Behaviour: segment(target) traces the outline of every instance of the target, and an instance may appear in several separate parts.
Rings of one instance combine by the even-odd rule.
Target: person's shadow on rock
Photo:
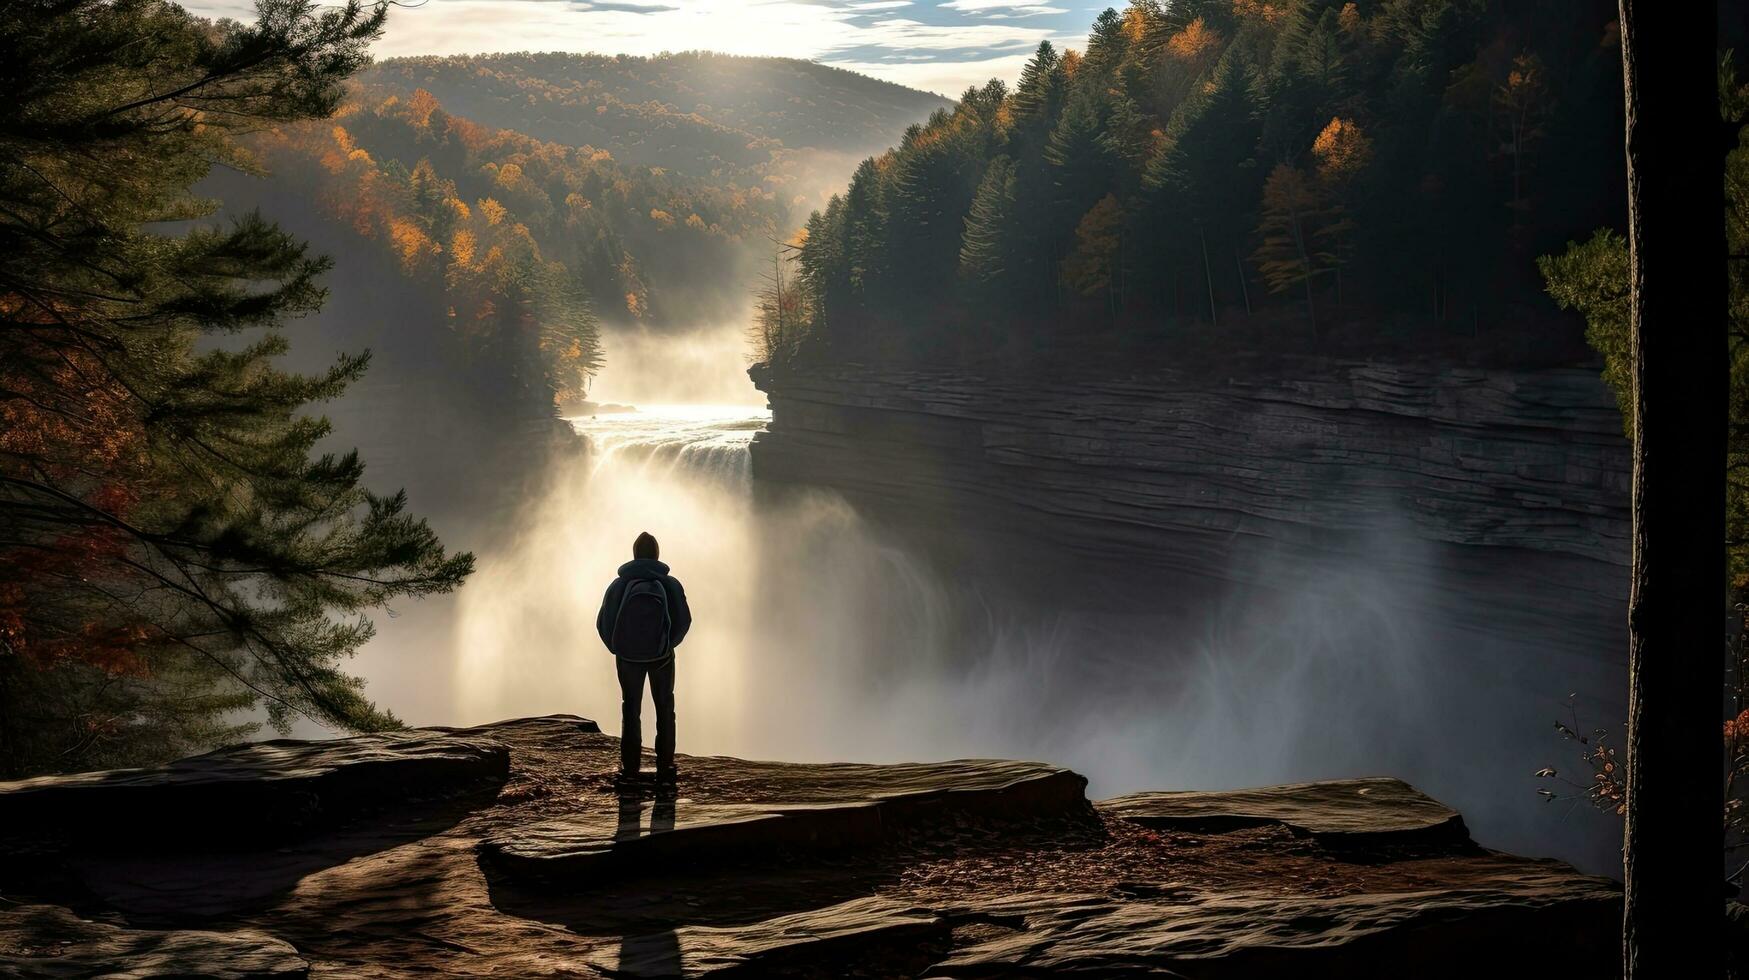
[[[681,954],[677,930],[670,928],[655,933],[623,936],[619,955],[618,975],[643,978],[679,977],[683,975]]]
[[[634,791],[620,791],[618,798],[618,807],[616,827],[614,838],[617,843],[632,840],[641,836],[642,796]],[[676,818],[676,803],[673,799],[658,798],[651,810],[648,832],[652,834],[674,830]]]
[[[641,801],[637,794],[623,792],[619,795],[617,823],[614,838],[617,843],[636,839],[640,834]]]
[[[682,975],[682,962],[678,933],[673,927],[655,932],[622,936],[617,972],[625,976],[645,978],[676,977]],[[619,796],[615,841],[633,841],[641,835],[642,799],[640,793],[622,791]],[[658,799],[652,807],[648,832],[654,834],[672,830],[675,823],[675,802],[670,799]]]

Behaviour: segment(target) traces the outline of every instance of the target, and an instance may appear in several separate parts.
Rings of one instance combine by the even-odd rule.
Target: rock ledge
[[[0,814],[54,814],[26,797],[76,799],[116,818],[121,802],[149,799],[177,814],[207,802],[284,801],[287,786],[313,793],[327,817],[286,841],[277,822],[241,822],[222,853],[198,841],[119,843],[100,850],[43,826],[7,824],[0,838],[0,892],[22,905],[0,911],[0,974],[27,977],[565,976],[569,977],[856,976],[925,978],[1173,976],[1203,980],[1265,976],[1459,977],[1529,968],[1522,949],[1584,975],[1614,976],[1621,906],[1618,886],[1559,864],[1493,852],[1471,843],[1457,814],[1395,779],[1350,780],[1220,793],[1149,793],[1089,805],[1081,776],[1045,765],[984,760],[887,766],[786,764],[713,757],[684,758],[679,800],[620,798],[612,790],[619,744],[580,718],[546,717],[353,741],[267,744],[199,757],[165,769],[0,786]],[[483,777],[492,791],[453,793],[462,776]],[[352,793],[370,797],[371,806],[346,808]]]

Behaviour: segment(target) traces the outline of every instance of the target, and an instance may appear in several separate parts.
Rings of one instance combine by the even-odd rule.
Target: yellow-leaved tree
[[[1314,278],[1330,273],[1337,265],[1337,257],[1331,249],[1329,229],[1333,225],[1331,203],[1323,187],[1298,168],[1282,162],[1276,166],[1267,179],[1263,191],[1260,222],[1257,231],[1261,242],[1253,255],[1271,292],[1279,294],[1298,286],[1303,287],[1308,317],[1314,339],[1318,336],[1313,286]]]
[[[1334,257],[1334,277],[1337,304],[1343,304],[1342,267],[1347,264],[1352,252],[1354,237],[1352,195],[1360,184],[1358,178],[1374,157],[1372,141],[1352,119],[1333,117],[1315,140],[1312,147],[1316,177],[1329,199],[1329,219],[1320,231],[1330,242],[1330,249]]]
[[[1065,284],[1083,296],[1105,294],[1111,314],[1114,319],[1119,302],[1120,273],[1119,263],[1124,215],[1115,195],[1106,194],[1084,215],[1076,228],[1074,249],[1063,261],[1062,274]]]

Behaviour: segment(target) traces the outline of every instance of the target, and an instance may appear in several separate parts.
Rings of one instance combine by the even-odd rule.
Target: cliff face
[[[1114,562],[1186,604],[1241,588],[1315,587],[1335,569],[1362,563],[1403,584],[1423,614],[1452,626],[1613,661],[1623,646],[1629,536],[1630,454],[1612,398],[1593,370],[1516,371],[1308,360],[1272,366],[1158,373],[1121,379],[1063,378],[1006,380],[969,374],[866,369],[753,369],[754,382],[771,397],[772,423],[752,444],[754,475],[763,485],[810,484],[832,488],[878,520],[923,534],[952,560],[999,552],[1056,594],[1072,592],[1075,581]]]

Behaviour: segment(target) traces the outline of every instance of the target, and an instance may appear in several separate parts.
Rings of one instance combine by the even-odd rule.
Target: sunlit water
[[[758,557],[751,512],[748,442],[768,417],[763,411],[742,406],[644,406],[638,411],[574,419],[571,423],[590,440],[590,453],[558,478],[548,498],[534,506],[520,538],[507,552],[489,557],[459,599],[455,685],[458,714],[473,719],[552,711],[577,712],[616,727],[618,695],[610,658],[597,637],[594,622],[603,592],[639,532],[648,530],[663,542],[663,556],[687,584],[697,626],[686,643],[678,684],[690,746],[725,748],[745,725],[745,643],[752,604],[751,565]]]

